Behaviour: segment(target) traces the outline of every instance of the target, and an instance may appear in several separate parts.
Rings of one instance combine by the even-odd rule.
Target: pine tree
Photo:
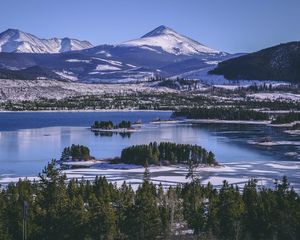
[[[149,182],[150,180],[150,173],[148,165],[148,163],[146,160],[145,167],[144,176],[143,177],[144,181]]]
[[[131,237],[133,238],[149,240],[154,239],[162,233],[161,225],[162,227],[159,211],[156,200],[156,190],[154,185],[148,181],[144,181],[141,187],[137,190],[135,201],[134,209],[134,220],[131,222],[135,223],[133,227],[135,228],[134,235]]]
[[[220,190],[219,198],[218,215],[220,223],[219,226],[219,237],[222,239],[240,239],[242,235],[242,218],[244,214],[244,204],[240,195],[238,189],[234,189],[233,186],[229,186],[225,180],[222,187]]]
[[[114,210],[109,202],[106,202],[102,200],[103,199],[98,200],[95,195],[91,195],[89,202],[90,208],[89,207],[90,218],[88,230],[88,232],[92,239],[99,240],[113,240],[117,233],[116,226],[116,215]]]
[[[128,225],[128,211],[131,211],[132,208],[134,203],[134,192],[131,187],[129,184],[129,186],[124,182],[118,192],[117,205],[117,219],[119,231],[118,236],[122,239],[126,237],[126,230],[129,226]]]

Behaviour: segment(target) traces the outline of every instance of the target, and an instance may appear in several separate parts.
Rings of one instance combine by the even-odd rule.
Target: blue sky
[[[1,0],[0,7],[0,32],[10,28],[16,28],[44,38],[65,36],[88,40],[94,44],[117,43],[139,37],[160,25],[165,25],[202,43],[216,49],[231,52],[250,52],[281,43],[291,41],[300,40],[300,0],[146,0],[36,0]]]

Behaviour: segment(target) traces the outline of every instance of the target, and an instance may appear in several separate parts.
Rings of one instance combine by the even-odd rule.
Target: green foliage
[[[131,126],[131,122],[129,121],[123,121],[125,120],[121,121],[118,125],[117,128],[130,128]]]
[[[102,129],[113,129],[114,127],[114,125],[112,121],[95,121],[93,125],[92,124],[92,128],[99,129],[97,128]]]
[[[225,78],[231,80],[237,80],[241,79],[248,80],[262,80],[287,81],[297,83],[299,83],[300,75],[300,51],[299,42],[290,42],[283,44],[278,45],[268,48],[252,53],[243,55],[239,57],[230,59],[219,63],[217,67],[209,72],[210,74],[224,75]]]
[[[247,110],[239,108],[229,108],[214,107],[210,108],[183,108],[173,113],[173,117],[185,117],[189,119],[210,119],[231,120],[269,120],[269,116],[267,113],[259,112],[260,111]]]
[[[294,130],[300,130],[300,123],[297,123],[293,125],[291,129]]]
[[[89,148],[85,146],[81,145],[77,145],[73,144],[72,145],[71,147],[65,147],[61,155],[61,160],[70,160],[68,159],[77,160],[87,160],[91,159],[90,152]]]
[[[289,112],[288,114],[278,115],[272,122],[272,124],[280,124],[291,123],[295,121],[300,121],[300,113],[294,112]]]
[[[129,211],[128,224],[129,227],[127,233],[130,237],[130,239],[156,239],[161,234],[162,230],[162,223],[159,209],[157,203],[156,191],[156,187],[152,183],[148,181],[144,181],[144,183],[140,186],[135,195],[135,203]]]
[[[23,69],[17,70],[4,69],[2,67],[0,70],[0,79],[10,79],[29,80],[37,80],[42,78],[45,79],[53,79],[62,80],[62,78],[57,74],[53,71],[47,68],[39,66],[34,66]]]
[[[191,229],[195,236],[181,236],[188,239],[257,240],[273,239],[284,240],[295,240],[300,238],[300,197],[289,185],[286,177],[276,182],[273,189],[258,189],[254,180],[245,185],[244,189],[240,189],[225,182],[219,190],[214,189],[211,184],[203,186],[198,179],[167,190],[163,189],[162,185],[156,186],[147,179],[141,184],[136,192],[124,182],[120,188],[108,182],[105,177],[97,177],[92,181],[74,179],[69,181],[61,173],[54,160],[48,164],[40,175],[39,181],[31,182],[25,179],[0,189],[0,240],[7,240],[22,239],[23,215],[23,205],[25,200],[28,204],[27,225],[28,239],[54,240],[59,239],[70,240],[143,239],[147,240],[158,239],[176,239],[176,232],[180,234],[181,229],[177,226],[186,226],[184,230]]]
[[[94,129],[109,129],[107,130],[111,129],[126,128],[130,128],[131,126],[131,122],[129,121],[124,121],[124,120],[117,124],[115,126],[112,121],[95,121],[93,125],[91,127]]]
[[[121,153],[121,157],[120,161],[126,163],[130,163],[134,164],[145,165],[146,163],[151,164],[159,165],[160,164],[177,164],[181,163],[186,164],[191,161],[195,163],[202,164],[217,164],[214,154],[201,147],[196,145],[184,144],[179,144],[168,142],[162,142],[158,144],[154,142],[147,145],[137,145],[133,146],[123,149]]]
[[[84,109],[88,110],[103,109],[115,109],[168,110],[177,110],[181,108],[197,108],[200,106],[207,108],[211,107],[228,108],[228,107],[240,109],[255,109],[278,110],[300,110],[300,106],[298,102],[290,100],[284,100],[280,99],[274,100],[267,100],[269,99],[260,100],[250,97],[252,93],[267,92],[271,93],[275,91],[284,93],[289,92],[296,94],[300,92],[299,86],[294,85],[282,87],[277,87],[271,91],[269,87],[262,85],[260,87],[256,86],[248,87],[242,87],[232,90],[217,88],[213,86],[204,90],[200,93],[191,91],[189,85],[186,90],[174,93],[170,92],[154,92],[150,93],[146,92],[129,93],[127,92],[115,94],[106,93],[102,95],[95,95],[77,96],[60,99],[52,99],[42,98],[35,100],[11,101],[9,100],[0,102],[0,108],[6,110],[19,111],[54,110],[80,110]]]

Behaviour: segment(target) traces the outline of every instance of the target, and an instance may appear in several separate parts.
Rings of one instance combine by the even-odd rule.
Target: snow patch
[[[90,60],[75,59],[67,59],[66,62],[70,62],[77,63],[75,62],[82,63],[90,63]]]
[[[105,65],[99,64],[98,66],[97,64],[96,70],[101,71],[115,71],[122,70],[118,67],[117,67],[109,65]]]
[[[292,170],[296,169],[300,169],[300,165],[299,164],[287,165],[280,164],[274,163],[268,163],[264,165],[277,169],[288,169]]]
[[[221,54],[221,52],[210,48],[204,45],[185,36],[179,34],[173,30],[164,26],[158,28],[138,39],[125,42],[117,46],[126,47],[138,47],[157,52],[163,51],[170,54],[179,55],[189,55],[206,54],[210,54],[214,55],[217,54]]]

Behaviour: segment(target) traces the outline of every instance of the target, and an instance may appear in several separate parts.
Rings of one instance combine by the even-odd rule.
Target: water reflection
[[[105,137],[112,137],[114,135],[118,135],[122,137],[123,138],[130,138],[132,133],[130,132],[94,132],[95,137],[96,136]]]
[[[36,175],[44,166],[49,161],[53,158],[58,159],[64,147],[74,144],[80,144],[88,146],[91,150],[91,154],[97,158],[106,158],[119,156],[122,149],[130,145],[145,144],[155,141],[159,142],[163,141],[167,141],[179,143],[198,144],[215,153],[218,161],[223,163],[242,162],[248,162],[292,160],[298,158],[299,148],[296,146],[275,146],[269,147],[252,145],[247,143],[248,140],[257,139],[266,134],[271,135],[273,139],[286,138],[292,139],[286,136],[282,132],[274,131],[268,127],[264,126],[253,126],[237,125],[233,126],[205,124],[195,125],[186,124],[176,125],[160,124],[162,125],[146,124],[140,132],[136,132],[132,134],[120,134],[100,135],[96,135],[86,127],[50,127],[46,128],[22,130],[7,132],[0,132],[0,174],[13,173],[17,175]],[[287,152],[296,152],[295,156],[286,155]]]

